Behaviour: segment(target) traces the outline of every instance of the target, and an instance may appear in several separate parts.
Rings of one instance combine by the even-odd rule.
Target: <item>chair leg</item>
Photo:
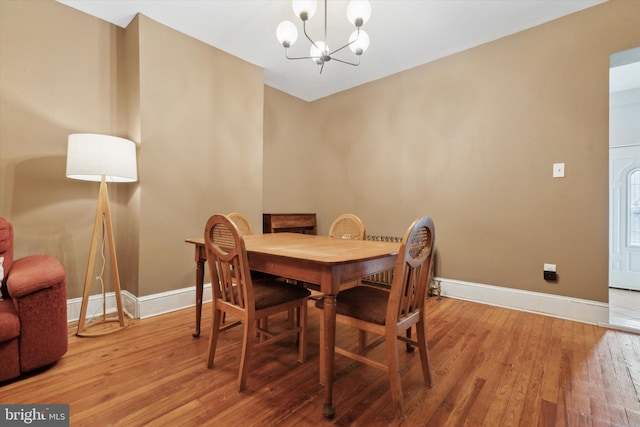
[[[408,342],[406,344],[406,351],[409,353],[413,353],[415,349],[413,345]],[[411,339],[411,328],[407,328],[409,329],[406,329],[406,337],[407,339]]]
[[[359,342],[358,346],[359,352],[362,352],[366,346],[366,331],[362,330],[359,330]]]
[[[405,416],[405,410],[401,384],[400,379],[400,373],[398,347],[395,332],[394,330],[387,333],[385,338],[386,342],[388,373],[390,384],[390,389],[396,412],[396,415],[403,420]]]
[[[319,359],[319,384],[324,385],[324,377],[323,377],[325,361],[324,352],[325,343],[324,330],[324,309],[320,310],[319,335],[320,350]]]
[[[268,317],[265,317],[260,319],[256,320],[256,326],[259,327],[264,330],[268,330]],[[257,327],[256,329],[256,333],[255,335],[261,342],[266,340],[268,337],[258,331]]]
[[[291,312],[290,310],[290,314],[293,313],[295,317],[293,322],[289,321],[289,326],[290,330],[292,328],[301,327],[302,323],[301,324],[302,318],[302,312],[301,307],[297,307]],[[300,346],[300,340],[301,336],[299,333],[296,337],[295,343]]]
[[[288,327],[289,329],[293,329],[295,327],[296,311],[295,309],[289,309],[288,312]]]
[[[214,360],[217,344],[217,340],[220,333],[220,326],[223,313],[219,310],[215,308],[214,309],[211,332],[209,342],[209,348],[207,364],[207,368],[212,368]]]
[[[307,354],[307,336],[306,332],[307,328],[307,300],[305,300],[303,304],[298,308],[297,312],[299,317],[298,320],[298,326],[301,328],[298,334],[299,348],[299,357],[298,361],[303,364],[306,360]]]
[[[253,321],[248,321],[244,322],[244,328],[243,341],[239,372],[238,383],[238,392],[245,390],[247,374],[250,360],[252,353],[254,336],[256,332],[255,327],[255,320]]]
[[[432,386],[432,375],[428,350],[428,344],[426,336],[425,322],[421,320],[417,322],[416,327],[417,337],[419,350],[424,380],[426,385],[430,387]]]

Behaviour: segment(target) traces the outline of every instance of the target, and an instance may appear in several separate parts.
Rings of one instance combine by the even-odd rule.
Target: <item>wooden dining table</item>
[[[347,283],[363,277],[393,268],[396,261],[400,243],[363,240],[346,240],[322,236],[293,233],[270,233],[244,236],[250,269],[296,280],[302,283],[318,284],[324,300],[322,333],[320,339],[320,374],[325,387],[325,399],[323,414],[325,418],[332,419],[335,414],[335,406],[333,402],[332,384],[334,364],[336,321],[336,296],[342,283]],[[195,245],[196,277],[196,328],[193,335],[199,337],[203,294],[204,266],[206,255],[203,238],[190,238],[185,241]]]

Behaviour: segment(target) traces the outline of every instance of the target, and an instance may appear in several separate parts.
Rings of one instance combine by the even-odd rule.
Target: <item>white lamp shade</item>
[[[362,30],[355,30],[351,35],[349,39],[350,44],[349,46],[352,51],[358,55],[360,55],[368,49],[370,41],[368,34]]]
[[[365,24],[369,19],[371,15],[371,6],[368,0],[352,0],[347,7],[347,15],[348,19],[353,25],[360,26]],[[358,19],[362,21],[360,25],[357,24]]]
[[[297,29],[294,24],[290,21],[282,21],[278,26],[276,31],[276,35],[278,40],[283,46],[288,47],[292,45],[296,42],[298,35]]]
[[[307,19],[309,19],[315,14],[317,7],[317,0],[292,0],[292,7],[294,12],[297,17],[301,17],[301,13],[302,14],[306,12],[307,16]]]
[[[113,136],[96,134],[71,134],[68,138],[68,143],[66,176],[69,178],[88,181],[101,181],[103,175],[107,182],[137,182],[136,144],[129,140]]]

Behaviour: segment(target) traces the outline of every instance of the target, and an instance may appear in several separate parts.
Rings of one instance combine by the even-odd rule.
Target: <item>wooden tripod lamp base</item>
[[[103,176],[101,183],[91,242],[91,246],[86,276],[79,322],[76,334],[83,337],[101,336],[122,330],[126,327],[121,295],[121,290],[114,239],[106,182]],[[117,312],[108,316],[106,312],[106,291],[104,285],[102,286],[103,294],[103,312],[99,318],[94,318],[87,324],[86,317],[97,250],[97,244],[101,234],[103,245],[106,237],[109,248],[109,258],[111,269],[111,274],[117,307]]]
[[[87,181],[100,181],[98,204],[95,217],[79,321],[76,335],[86,337],[104,335],[123,330],[126,326],[122,302],[120,282],[113,230],[107,187],[107,182],[137,182],[136,144],[129,140],[113,136],[97,134],[71,134],[68,138],[67,165],[66,175],[69,178]],[[102,256],[105,265],[109,260],[112,283],[117,306],[116,312],[107,316],[106,303],[106,292],[103,280],[104,264],[98,277],[102,284],[103,304],[102,315],[86,321],[87,311],[99,239],[102,243]],[[108,245],[109,251],[108,257],[104,255],[105,241]]]

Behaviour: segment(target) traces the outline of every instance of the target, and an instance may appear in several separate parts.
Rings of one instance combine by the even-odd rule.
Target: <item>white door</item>
[[[610,249],[609,286],[615,288],[640,290],[640,145],[616,147],[610,147],[610,222],[609,245]]]

